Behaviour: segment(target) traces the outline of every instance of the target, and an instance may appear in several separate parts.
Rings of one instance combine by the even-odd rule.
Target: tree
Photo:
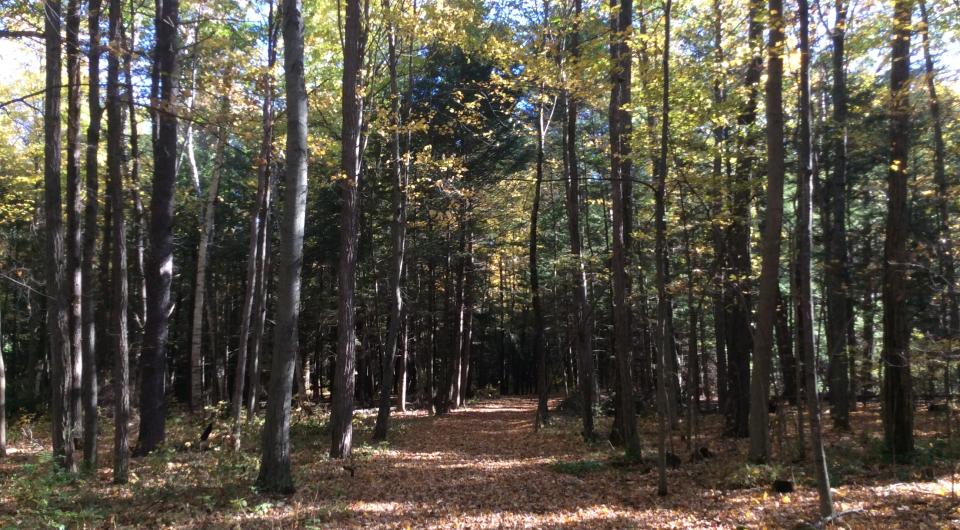
[[[135,455],[146,455],[165,440],[166,404],[166,373],[168,328],[171,304],[171,286],[173,274],[173,214],[176,173],[178,119],[175,110],[179,90],[177,75],[178,52],[176,40],[179,21],[179,0],[156,0],[157,8],[155,23],[156,41],[154,53],[155,71],[151,90],[155,92],[158,108],[154,110],[154,125],[156,132],[154,147],[154,170],[150,206],[150,249],[145,268],[147,291],[147,309],[141,365],[140,409],[141,418],[138,444]]]
[[[298,348],[298,324],[300,303],[301,270],[303,259],[303,245],[307,192],[308,147],[307,142],[307,96],[304,77],[304,26],[301,0],[284,0],[283,7],[284,73],[286,82],[287,130],[284,209],[281,227],[281,252],[278,282],[277,321],[274,338],[274,349],[260,467],[257,484],[263,491],[286,494],[294,492],[290,460],[290,407],[294,373]]]
[[[753,366],[750,407],[750,460],[764,464],[769,458],[769,438],[768,403],[772,358],[774,325],[779,289],[779,263],[783,210],[783,193],[785,169],[784,134],[782,92],[784,32],[783,7],[782,0],[769,0],[769,34],[766,90],[767,146],[767,188],[766,215],[764,221],[761,256],[762,261],[757,311],[757,327]]]
[[[64,247],[64,234],[62,218],[61,179],[61,64],[61,41],[60,32],[62,24],[60,0],[50,0],[44,4],[44,27],[46,79],[43,120],[44,130],[44,202],[46,243],[44,256],[46,281],[47,309],[46,325],[49,348],[52,393],[51,402],[52,440],[54,459],[57,464],[70,472],[76,472],[70,401],[72,386],[72,363],[70,345],[68,315],[68,297],[65,288]]]
[[[800,60],[800,109],[798,182],[797,265],[797,314],[798,352],[798,361],[802,364],[806,386],[806,400],[810,418],[810,428],[815,472],[820,503],[820,516],[825,520],[833,515],[832,496],[822,434],[821,415],[817,377],[816,356],[814,347],[813,300],[811,289],[811,264],[812,244],[811,221],[812,217],[813,173],[810,90],[809,6],[807,0],[798,0]],[[802,426],[802,410],[798,402],[798,425]]]
[[[121,167],[121,154],[123,147],[123,123],[119,81],[120,61],[118,47],[122,22],[122,0],[110,0],[108,38],[111,45],[108,61],[107,98],[106,102],[108,135],[107,140],[107,168],[109,180],[109,194],[113,212],[111,225],[113,245],[110,281],[111,309],[109,335],[113,340],[113,351],[114,425],[114,451],[113,482],[124,485],[128,480],[129,464],[128,427],[130,412],[128,331],[127,326],[128,295],[125,205]]]
[[[850,391],[850,368],[847,338],[847,327],[851,316],[847,243],[846,218],[847,203],[846,195],[847,135],[846,127],[847,113],[847,96],[845,62],[845,45],[847,9],[846,0],[837,0],[835,7],[836,18],[831,38],[833,48],[831,58],[833,82],[831,97],[833,101],[833,129],[830,143],[832,154],[832,169],[829,173],[823,195],[826,245],[825,270],[825,291],[827,310],[827,350],[829,354],[829,384],[832,421],[837,428],[849,429]]]
[[[69,399],[71,431],[78,435],[82,429],[81,388],[82,372],[82,299],[81,273],[82,249],[82,231],[81,222],[82,208],[80,167],[81,163],[80,128],[80,90],[81,84],[79,36],[80,25],[79,0],[68,0],[65,30],[65,45],[67,64],[67,122],[66,207],[66,279],[68,291],[68,335],[70,343],[71,361],[70,393]]]
[[[341,168],[343,175],[340,184],[342,198],[338,304],[336,374],[334,381],[331,421],[332,444],[330,453],[333,458],[343,458],[350,455],[352,447],[352,427],[354,388],[355,346],[355,316],[354,311],[359,209],[358,193],[361,163],[361,125],[363,121],[362,97],[359,92],[360,76],[366,40],[361,18],[360,0],[347,0],[345,15],[343,57],[342,96]]]
[[[631,372],[632,340],[630,329],[630,317],[626,294],[627,290],[626,222],[627,203],[632,200],[624,190],[627,181],[632,178],[630,138],[632,133],[630,103],[631,65],[631,55],[628,41],[632,28],[632,0],[611,0],[611,35],[610,51],[612,67],[611,74],[611,93],[609,111],[612,214],[612,254],[611,271],[613,279],[614,341],[617,372],[617,397],[619,408],[621,434],[626,445],[627,458],[640,459],[640,441],[636,426]]]
[[[390,171],[394,189],[392,193],[392,207],[394,214],[391,225],[390,304],[386,342],[382,363],[381,395],[373,439],[381,441],[386,439],[389,423],[395,359],[404,307],[401,283],[404,274],[406,235],[407,173],[403,171],[400,146],[400,135],[401,119],[397,69],[398,63],[397,40],[395,24],[388,20],[388,65],[390,80],[390,113],[392,130],[390,136]],[[383,7],[388,17],[395,16],[390,10],[389,0],[384,0]],[[401,397],[404,391],[405,381],[401,381]],[[399,407],[403,407],[402,396]]]
[[[670,343],[667,335],[670,306],[666,288],[666,272],[667,262],[666,249],[665,194],[668,169],[668,158],[670,125],[670,32],[672,1],[666,0],[664,19],[664,46],[662,63],[663,77],[663,84],[660,150],[657,160],[657,178],[655,194],[655,220],[656,286],[658,298],[657,311],[658,316],[657,325],[657,400],[658,422],[658,495],[665,497],[668,493],[666,470],[667,462],[667,427],[668,407],[666,360]]]
[[[95,262],[97,235],[99,178],[98,169],[98,158],[102,110],[100,104],[100,90],[99,83],[101,47],[100,16],[101,0],[90,0],[88,7],[88,23],[90,42],[88,57],[88,104],[90,119],[87,131],[86,161],[86,201],[84,205],[84,225],[82,247],[81,284],[87,287],[83,291],[81,312],[82,318],[82,395],[84,446],[84,465],[89,471],[97,468],[98,407],[98,390],[96,356],[96,331]]]
[[[909,266],[906,244],[908,225],[907,194],[907,167],[909,151],[910,110],[909,106],[910,46],[912,2],[908,0],[897,0],[894,5],[893,26],[894,36],[891,47],[890,97],[889,109],[890,123],[890,162],[888,180],[888,205],[884,251],[883,288],[883,342],[882,359],[884,364],[883,393],[883,417],[885,444],[895,460],[909,457],[914,449],[912,384],[909,351],[910,328],[906,302],[907,296],[907,273]]]

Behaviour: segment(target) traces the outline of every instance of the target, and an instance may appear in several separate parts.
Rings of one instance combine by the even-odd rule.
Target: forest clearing
[[[112,485],[110,469],[102,469],[96,481],[48,476],[50,462],[27,470],[22,463],[36,462],[45,440],[16,438],[10,458],[0,462],[0,478],[7,484],[0,496],[0,527],[34,528],[61,525],[71,528],[144,526],[158,528],[612,528],[803,528],[817,511],[816,487],[804,466],[792,462],[796,447],[785,446],[786,462],[770,466],[745,465],[745,443],[722,438],[719,415],[706,416],[703,432],[695,447],[708,447],[715,456],[693,462],[679,438],[672,443],[682,462],[668,473],[672,496],[656,496],[656,474],[650,463],[627,463],[609,443],[582,444],[575,415],[556,415],[553,424],[536,434],[530,427],[537,400],[530,398],[494,398],[474,401],[445,417],[431,417],[421,410],[400,413],[387,443],[369,443],[375,410],[357,411],[358,443],[348,463],[327,457],[322,446],[328,417],[322,412],[294,411],[291,435],[297,492],[286,498],[259,494],[250,489],[258,464],[255,444],[238,454],[228,449],[229,423],[218,420],[208,448],[200,449],[197,438],[203,427],[202,418],[174,416],[168,439],[172,448],[132,463],[130,485]],[[873,404],[852,413],[853,433],[827,432],[827,440],[833,457],[834,497],[844,515],[835,528],[939,529],[960,526],[960,481],[957,471],[960,444],[934,445],[943,428],[942,415],[918,415],[918,442],[928,463],[920,466],[893,466],[882,461],[880,439],[865,433],[879,419]],[[796,481],[797,490],[779,494],[770,488],[777,477]],[[655,437],[656,425],[649,416],[639,423],[642,436]]]

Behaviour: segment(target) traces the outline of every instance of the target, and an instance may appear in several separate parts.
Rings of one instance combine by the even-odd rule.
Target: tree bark
[[[750,459],[758,464],[768,462],[770,455],[768,406],[772,358],[774,327],[779,290],[779,259],[781,243],[785,165],[784,138],[784,123],[782,94],[784,31],[783,0],[769,0],[769,40],[766,90],[767,148],[767,195],[761,254],[762,261],[757,311],[757,329],[753,363],[750,409]]]
[[[82,287],[81,283],[82,239],[81,218],[83,214],[82,199],[80,127],[81,79],[79,37],[80,25],[79,0],[68,0],[66,18],[66,38],[65,43],[67,62],[67,145],[66,188],[67,216],[66,241],[66,276],[68,292],[68,323],[71,358],[71,382],[69,399],[71,430],[75,436],[82,431],[81,385],[82,379]]]
[[[657,492],[659,496],[667,496],[668,490],[666,466],[667,453],[668,407],[666,361],[670,344],[668,335],[671,331],[668,325],[670,306],[666,288],[667,261],[666,248],[665,194],[668,171],[667,161],[669,146],[670,122],[670,72],[669,68],[670,32],[672,1],[666,0],[664,19],[664,46],[662,62],[663,82],[660,151],[657,161],[657,178],[655,194],[655,222],[656,286],[658,298],[658,330],[657,391],[658,429],[658,479]]]
[[[533,200],[530,217],[529,238],[529,275],[532,307],[534,320],[534,353],[536,364],[536,384],[538,401],[533,430],[538,430],[549,421],[548,400],[547,366],[543,312],[539,281],[538,260],[538,224],[544,168],[544,143],[549,123],[544,103],[540,102],[537,109],[537,138],[536,171]],[[550,16],[545,11],[544,16],[547,20]]]
[[[61,63],[61,5],[59,0],[50,0],[44,3],[44,25],[46,80],[43,121],[44,125],[44,165],[45,261],[47,308],[46,324],[49,352],[52,394],[51,409],[53,455],[56,464],[70,472],[76,472],[70,403],[72,370],[68,316],[68,293],[65,288],[64,237],[61,191]]]
[[[128,386],[129,372],[129,358],[127,324],[128,287],[127,276],[127,258],[125,212],[121,159],[123,135],[122,104],[120,99],[119,76],[120,66],[118,53],[111,52],[108,57],[107,99],[106,105],[108,131],[107,162],[110,192],[113,213],[112,228],[113,249],[111,268],[111,292],[110,335],[113,339],[114,424],[115,422],[113,481],[118,484],[125,484],[128,479],[129,458],[128,433],[130,395]],[[111,43],[119,43],[122,20],[122,0],[110,0],[108,38]]]
[[[612,86],[609,111],[611,172],[610,177],[613,216],[612,223],[612,258],[614,329],[614,344],[617,373],[617,396],[621,418],[620,424],[621,434],[626,444],[626,456],[631,459],[640,459],[640,441],[636,426],[631,372],[632,338],[630,330],[630,310],[627,297],[627,276],[626,227],[629,223],[624,216],[629,209],[627,204],[631,199],[624,191],[626,181],[632,178],[630,145],[632,132],[630,107],[631,55],[628,41],[632,28],[632,0],[611,0],[612,15],[611,24],[613,32],[610,45]]]
[[[355,350],[355,319],[354,308],[358,234],[359,199],[358,193],[361,164],[361,128],[363,116],[362,98],[359,93],[360,75],[364,54],[365,38],[361,17],[361,5],[359,0],[346,0],[343,58],[342,94],[342,145],[341,160],[343,175],[340,183],[342,200],[338,308],[338,336],[336,366],[331,413],[332,441],[330,455],[334,458],[342,458],[350,456],[352,448],[352,419],[353,415]]]
[[[910,116],[909,101],[910,71],[910,46],[912,3],[908,0],[897,0],[894,5],[893,27],[894,35],[891,50],[891,71],[889,112],[891,125],[890,138],[890,167],[888,179],[888,210],[884,251],[883,318],[883,346],[882,357],[884,365],[883,400],[883,420],[886,446],[895,460],[909,457],[914,448],[913,427],[913,403],[909,345],[910,329],[907,302],[907,273],[909,266],[906,245],[908,227],[907,184],[907,165],[909,153]]]
[[[86,137],[87,141],[85,165],[86,181],[86,201],[84,207],[84,221],[81,280],[84,289],[81,302],[82,328],[82,395],[84,446],[84,467],[89,471],[97,468],[98,405],[98,389],[96,359],[96,313],[95,265],[99,186],[98,159],[102,111],[99,100],[100,94],[99,82],[101,46],[100,18],[101,0],[90,0],[88,8],[88,23],[90,42],[88,58],[88,76],[89,80],[88,103],[90,119]]]
[[[155,113],[156,141],[154,145],[154,172],[150,205],[150,250],[145,269],[147,288],[147,308],[141,366],[140,411],[141,418],[138,444],[135,455],[146,455],[165,440],[166,400],[166,376],[168,327],[171,308],[171,286],[174,269],[173,260],[173,236],[172,231],[176,174],[177,116],[174,111],[178,95],[177,54],[177,30],[179,23],[179,0],[156,0],[157,14],[155,21],[156,34],[155,61],[157,66],[156,89],[159,109]]]
[[[287,123],[286,164],[284,208],[281,229],[281,246],[276,325],[274,332],[274,348],[260,468],[257,484],[264,491],[286,494],[294,492],[290,460],[291,454],[289,430],[292,387],[298,348],[298,325],[307,191],[308,147],[307,142],[308,106],[304,75],[304,26],[302,0],[283,0],[284,70],[286,83]]]

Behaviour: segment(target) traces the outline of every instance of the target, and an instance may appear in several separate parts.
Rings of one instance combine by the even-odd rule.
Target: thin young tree
[[[308,107],[304,76],[304,28],[302,0],[284,0],[283,6],[284,73],[286,85],[287,131],[284,206],[281,224],[281,249],[278,283],[277,314],[274,335],[274,347],[260,467],[256,485],[263,491],[286,494],[295,490],[291,473],[290,426],[290,412],[293,381],[298,348],[298,326],[307,188],[308,147],[307,142],[307,117]]]
[[[766,88],[767,186],[766,209],[761,246],[761,269],[757,310],[757,327],[751,383],[750,418],[750,459],[758,464],[768,462],[770,452],[768,405],[772,359],[774,327],[779,290],[779,269],[783,208],[783,194],[785,170],[784,125],[782,94],[784,31],[783,0],[770,0],[768,14],[769,36]]]
[[[666,272],[667,264],[666,247],[665,194],[668,169],[668,158],[670,126],[670,39],[672,0],[666,0],[664,8],[664,46],[662,62],[663,82],[660,152],[657,161],[657,177],[655,195],[655,222],[656,286],[658,298],[657,311],[658,316],[657,323],[657,401],[658,421],[658,477],[657,494],[665,497],[668,493],[666,466],[667,453],[668,407],[666,360],[670,343],[667,336],[670,305],[666,288]]]
[[[813,193],[813,171],[810,88],[810,74],[809,11],[808,0],[798,0],[800,62],[800,104],[798,184],[797,260],[796,267],[798,354],[804,355],[800,362],[804,371],[806,401],[810,418],[810,430],[821,517],[827,519],[833,515],[832,496],[822,433],[821,416],[814,342],[812,280],[811,275],[812,235],[811,229]],[[802,417],[798,417],[798,424],[802,427]],[[802,410],[798,405],[798,416]]]
[[[890,123],[890,162],[888,180],[888,206],[883,266],[883,340],[882,359],[884,364],[883,377],[883,421],[886,446],[895,460],[908,458],[914,449],[912,384],[909,351],[910,328],[907,301],[907,274],[909,266],[906,244],[908,229],[907,189],[910,124],[909,90],[910,86],[910,43],[913,1],[897,0],[894,5],[893,35],[891,50],[890,97],[889,109]]]
[[[401,125],[400,96],[398,84],[398,58],[396,25],[391,18],[398,15],[391,11],[389,0],[383,0],[383,6],[388,18],[387,38],[388,42],[388,67],[390,79],[390,111],[391,123],[390,144],[390,173],[393,186],[392,193],[391,253],[392,259],[390,273],[390,303],[386,344],[381,366],[382,374],[380,402],[373,438],[378,441],[385,440],[388,432],[392,389],[394,385],[394,367],[401,323],[404,313],[404,307],[401,285],[405,265],[407,186],[407,173],[403,171],[400,144],[400,129]],[[403,394],[402,386],[399,394]]]
[[[352,448],[352,423],[355,380],[354,376],[356,336],[354,307],[358,236],[359,198],[359,183],[361,160],[361,129],[363,109],[360,91],[360,72],[364,55],[365,41],[360,0],[346,0],[343,51],[341,156],[342,172],[340,186],[342,196],[338,307],[336,370],[331,411],[331,457],[342,458],[350,455]]]
[[[150,249],[145,268],[147,291],[147,312],[145,325],[143,350],[141,355],[140,420],[139,438],[135,455],[146,455],[165,440],[166,412],[166,381],[167,343],[171,305],[171,285],[173,277],[173,213],[176,176],[178,118],[175,109],[179,91],[177,71],[178,56],[177,37],[179,22],[179,0],[157,0],[155,24],[156,39],[154,57],[156,71],[152,88],[158,108],[153,109],[156,133],[154,148],[154,172],[151,192],[149,233]]]

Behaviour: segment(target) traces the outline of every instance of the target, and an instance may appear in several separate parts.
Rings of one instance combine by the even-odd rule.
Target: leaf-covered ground
[[[624,465],[608,443],[584,444],[576,417],[553,414],[551,425],[535,434],[532,428],[535,400],[522,398],[483,400],[439,419],[417,411],[396,415],[388,444],[369,445],[372,410],[358,413],[354,458],[346,464],[326,457],[329,436],[323,411],[298,409],[292,430],[297,493],[284,499],[259,495],[251,486],[257,470],[256,425],[249,426],[242,453],[234,453],[225,437],[226,423],[218,420],[208,451],[197,447],[196,439],[205,424],[202,416],[175,415],[171,420],[166,450],[132,462],[132,484],[117,487],[110,483],[109,429],[105,424],[100,468],[95,479],[70,477],[52,470],[41,420],[20,419],[13,427],[13,451],[0,462],[0,528],[77,527],[322,528],[790,528],[816,517],[816,495],[805,464],[792,464],[794,432],[790,418],[782,418],[783,430],[774,425],[774,447],[781,465],[745,466],[746,442],[720,438],[720,417],[705,415],[703,433],[695,445],[709,447],[715,457],[692,463],[680,434],[674,435],[673,449],[684,462],[669,474],[670,495],[662,499],[655,494],[656,473],[646,464]],[[890,466],[875,435],[881,431],[875,409],[854,413],[854,429],[847,434],[828,432],[837,509],[848,511],[836,528],[960,528],[960,484],[953,486],[957,447],[943,441],[944,417],[924,415],[919,423],[920,443],[915,465]],[[774,477],[795,480],[798,490],[789,494],[774,493],[769,486]],[[642,419],[644,446],[654,455],[654,418]]]

